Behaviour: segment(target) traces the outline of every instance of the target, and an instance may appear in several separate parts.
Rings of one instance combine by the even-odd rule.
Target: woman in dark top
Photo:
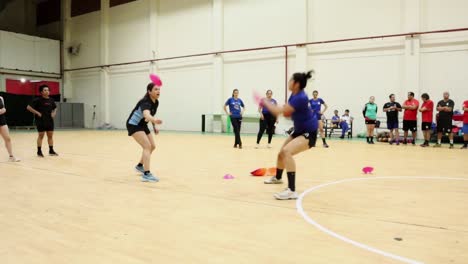
[[[12,149],[11,139],[9,135],[9,130],[8,125],[7,125],[5,116],[6,110],[3,98],[0,95],[0,134],[4,141],[6,149],[7,149],[9,156],[9,161],[12,162],[19,162],[20,160],[16,158],[13,154]]]
[[[39,90],[41,96],[33,100],[32,103],[27,106],[27,110],[34,114],[38,133],[37,144],[37,153],[38,157],[44,157],[42,150],[42,143],[45,133],[47,136],[50,156],[58,156],[53,147],[54,145],[53,137],[54,131],[54,119],[56,115],[57,109],[54,99],[49,97],[50,92],[48,85],[40,85]]]
[[[133,137],[138,144],[142,147],[143,152],[139,164],[134,168],[143,173],[141,181],[146,182],[156,182],[160,180],[150,172],[150,160],[152,152],[155,150],[155,142],[147,126],[150,121],[153,125],[153,130],[157,135],[158,131],[155,124],[160,124],[163,122],[153,116],[156,114],[159,103],[160,87],[152,83],[147,84],[147,92],[143,98],[139,101],[131,113],[126,124],[128,135]]]
[[[259,109],[258,110],[260,114],[259,127],[259,131],[257,137],[257,144],[256,148],[258,148],[264,132],[267,131],[268,137],[268,148],[271,148],[271,143],[275,127],[275,123],[277,122],[277,118],[273,115],[270,112],[265,105],[259,105]],[[273,91],[269,90],[266,92],[266,96],[265,100],[274,105],[278,105],[276,100],[272,98],[272,92]]]

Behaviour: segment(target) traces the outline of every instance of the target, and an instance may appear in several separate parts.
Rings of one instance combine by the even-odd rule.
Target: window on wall
[[[61,1],[59,0],[47,0],[45,1],[39,2],[36,7],[36,25],[39,26],[49,24],[51,23],[60,21],[61,17]]]
[[[113,7],[119,5],[125,4],[130,2],[137,1],[135,0],[110,0],[110,7]]]
[[[81,15],[92,12],[99,11],[101,8],[101,1],[99,0],[72,0],[71,3],[71,15],[72,17]]]

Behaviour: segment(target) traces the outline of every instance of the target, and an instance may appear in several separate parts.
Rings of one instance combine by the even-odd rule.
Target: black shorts
[[[2,126],[7,125],[5,116],[4,115],[0,115],[0,126]]]
[[[432,123],[430,122],[422,122],[421,128],[423,131],[430,130],[431,130],[432,126]]]
[[[40,132],[54,131],[54,122],[53,120],[41,121],[36,120],[36,123],[37,131]]]
[[[452,131],[452,120],[448,119],[439,119],[437,122],[437,132],[442,133],[451,133]]]
[[[302,136],[309,140],[308,147],[309,145],[309,148],[315,147],[317,138],[317,131],[311,132],[300,133],[296,133],[294,130],[290,135],[292,138],[296,138],[300,136]]]
[[[403,120],[403,131],[407,131],[416,132],[417,130],[417,121],[415,120]]]
[[[128,125],[127,123],[126,128],[127,126],[128,136],[132,136],[135,133],[141,131],[145,132],[146,135],[150,134],[150,131],[147,125],[145,126],[137,126],[129,124]]]
[[[368,119],[366,119],[365,122],[366,125],[375,125],[376,124],[376,120]]]

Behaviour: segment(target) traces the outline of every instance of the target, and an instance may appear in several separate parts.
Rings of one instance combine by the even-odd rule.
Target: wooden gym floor
[[[264,177],[250,177],[249,172],[259,167],[272,167],[284,137],[274,137],[272,149],[254,149],[255,137],[243,136],[244,150],[232,149],[233,137],[224,135],[176,133],[164,132],[156,137],[157,147],[152,160],[152,169],[162,180],[158,183],[142,183],[133,168],[141,153],[135,142],[122,131],[56,131],[56,148],[60,157],[35,158],[35,132],[12,132],[14,150],[23,161],[19,163],[8,163],[5,148],[0,146],[0,263],[101,263],[337,263],[373,264],[378,263],[468,263],[468,152],[459,149],[449,150],[446,145],[441,149],[389,145],[382,143],[370,146],[361,141],[331,140],[329,149],[318,147],[297,156],[297,189],[301,193],[313,187],[320,186],[304,196],[298,206],[304,214],[298,212],[295,201],[275,201],[271,195],[287,185],[263,185]],[[374,175],[362,175],[361,168],[369,165],[375,167]],[[221,179],[226,172],[235,175],[234,181]],[[353,240],[345,242],[336,237]],[[335,184],[319,187],[327,182]]]

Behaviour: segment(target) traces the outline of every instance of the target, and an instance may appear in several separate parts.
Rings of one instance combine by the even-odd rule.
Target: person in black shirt
[[[154,117],[157,111],[159,105],[160,87],[153,83],[147,84],[147,92],[144,97],[140,100],[132,111],[126,123],[128,135],[133,137],[138,144],[142,147],[143,151],[140,161],[135,169],[143,173],[141,181],[146,182],[156,182],[160,180],[150,172],[150,162],[151,154],[155,149],[155,142],[148,128],[148,122],[152,123],[155,134],[159,133],[155,125],[156,124],[161,124],[162,121]]]
[[[387,102],[383,107],[383,111],[386,112],[387,118],[387,127],[390,131],[390,137],[391,137],[388,143],[393,144],[394,141],[398,146],[399,144],[399,134],[398,130],[399,128],[399,124],[398,113],[402,111],[402,109],[401,105],[397,102],[395,102],[395,96],[396,95],[392,94],[388,97],[390,98],[390,102]]]
[[[6,122],[5,113],[6,113],[6,109],[3,98],[0,95],[0,135],[3,139],[5,143],[5,146],[8,152],[9,156],[9,161],[12,162],[19,162],[20,160],[16,158],[13,154],[12,149],[11,139],[9,135],[9,130],[8,126]]]
[[[54,124],[54,120],[56,113],[57,107],[54,100],[48,96],[50,93],[48,85],[40,85],[39,90],[41,96],[35,99],[27,106],[27,110],[34,114],[38,133],[37,146],[37,155],[40,157],[44,157],[42,150],[42,142],[45,134],[47,134],[49,149],[49,156],[58,156],[53,147],[54,143],[53,140]]]
[[[448,133],[450,142],[450,149],[454,148],[453,144],[454,142],[453,140],[452,125],[453,109],[455,104],[453,100],[449,99],[449,95],[448,91],[443,93],[444,99],[438,102],[437,107],[437,111],[439,111],[437,121],[437,125],[438,139],[437,144],[433,147],[441,147],[441,139],[443,133]]]

